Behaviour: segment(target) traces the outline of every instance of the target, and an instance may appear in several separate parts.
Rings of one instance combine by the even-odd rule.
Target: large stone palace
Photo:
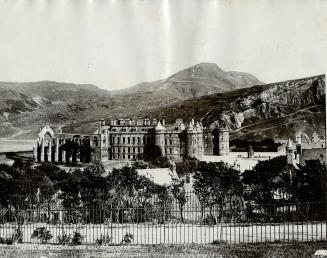
[[[172,160],[177,160],[187,157],[193,157],[201,160],[205,154],[224,155],[229,155],[229,131],[221,128],[213,128],[215,129],[204,128],[201,122],[196,122],[192,120],[188,123],[184,123],[181,119],[177,119],[175,123],[170,125],[166,125],[164,120],[160,121],[155,119],[110,119],[108,124],[102,118],[96,131],[92,134],[72,134],[60,132],[56,133],[47,125],[40,131],[34,151],[34,158],[35,162],[86,163],[93,161],[118,160],[133,160],[142,159],[145,153],[152,151],[154,146],[158,146],[161,150],[162,155]]]

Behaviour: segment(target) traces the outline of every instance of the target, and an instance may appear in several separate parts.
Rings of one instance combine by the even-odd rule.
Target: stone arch
[[[39,144],[43,141],[44,137],[48,134],[51,138],[54,138],[54,133],[52,129],[47,125],[40,131],[40,132],[38,136],[37,140]]]
[[[37,139],[37,161],[42,161],[40,162],[47,161],[51,161],[53,160],[52,149],[52,142],[54,137],[54,133],[52,129],[47,125],[40,131],[40,132]]]

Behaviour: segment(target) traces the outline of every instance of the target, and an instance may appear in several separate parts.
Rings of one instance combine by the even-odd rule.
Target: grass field
[[[119,246],[93,247],[83,246],[64,246],[42,245],[22,245],[8,246],[0,245],[0,257],[159,257],[216,257],[239,258],[250,257],[257,258],[261,257],[268,258],[272,257],[277,258],[282,257],[297,258],[312,257],[316,250],[323,249],[327,249],[327,243],[292,243],[288,244],[259,244],[237,245],[229,245],[225,244],[217,245],[152,245],[127,246],[129,245]]]

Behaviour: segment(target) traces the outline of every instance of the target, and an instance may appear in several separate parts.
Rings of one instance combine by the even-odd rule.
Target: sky
[[[153,81],[165,78],[183,69],[202,62],[216,63],[222,70],[247,72],[252,74],[265,83],[298,78],[326,73],[327,61],[327,1],[321,0],[302,1],[250,0],[99,0],[0,0],[0,81],[13,81],[22,82],[46,80],[77,83],[94,84],[102,88],[110,90],[126,88],[144,81]]]

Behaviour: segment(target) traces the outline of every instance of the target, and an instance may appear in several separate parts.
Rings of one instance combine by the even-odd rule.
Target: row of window
[[[113,137],[111,138],[111,142],[112,146],[114,144],[148,144],[153,142],[151,137],[147,137],[141,138],[143,137],[127,136],[121,136],[123,137],[117,136],[119,137]]]
[[[136,159],[138,157],[135,155],[124,155],[126,154],[121,155],[117,154],[113,154],[112,157],[112,159],[130,159],[128,160],[132,159]]]
[[[174,154],[173,149],[171,148],[165,148],[165,153],[168,154]]]
[[[129,130],[126,128],[121,128],[119,131],[122,132],[127,132],[127,131],[131,132],[135,132],[139,131],[144,132],[148,132],[149,129],[147,128],[142,128],[139,130],[138,130],[135,128],[130,128]],[[115,128],[110,129],[112,130],[108,130],[108,133],[113,132],[118,132],[118,130]]]
[[[143,147],[126,147],[124,148],[114,147],[113,150],[114,153],[126,153],[124,152],[129,153],[143,153]]]

